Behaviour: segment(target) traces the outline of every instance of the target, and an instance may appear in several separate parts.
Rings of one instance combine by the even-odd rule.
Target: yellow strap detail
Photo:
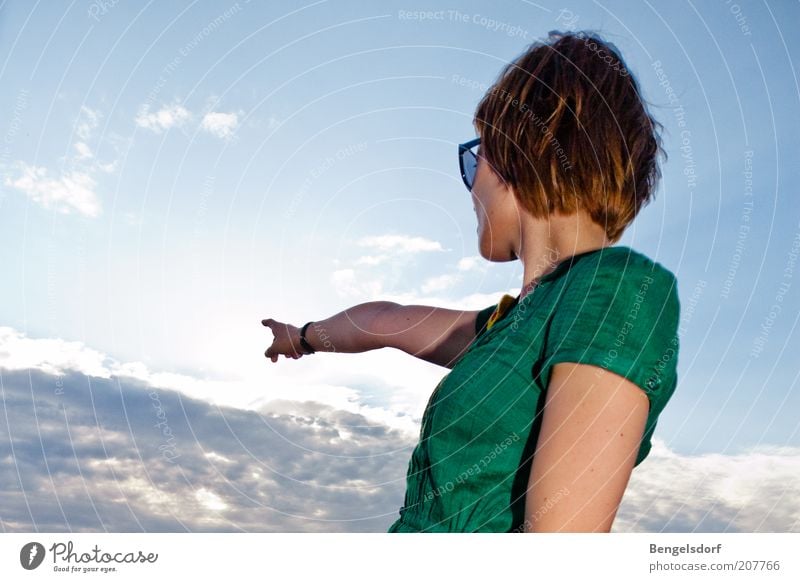
[[[491,328],[493,324],[505,314],[516,299],[515,297],[505,293],[498,303],[494,311],[488,319],[486,328],[487,330]]]

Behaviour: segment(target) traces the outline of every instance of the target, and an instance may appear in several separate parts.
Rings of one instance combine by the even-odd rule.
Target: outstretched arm
[[[386,347],[392,347],[424,360],[450,368],[467,348],[476,335],[475,325],[479,311],[465,311],[418,305],[402,305],[387,301],[373,301],[354,306],[323,320],[315,321],[306,330],[306,339],[315,351],[355,353]],[[265,356],[275,363],[280,355],[296,359],[305,354],[299,343],[300,328],[268,318],[261,322],[271,329],[275,338],[272,345],[265,351]]]

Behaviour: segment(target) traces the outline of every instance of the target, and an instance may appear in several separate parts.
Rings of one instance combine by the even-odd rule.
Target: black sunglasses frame
[[[471,153],[476,159],[477,164],[477,155],[470,151],[472,148],[480,144],[480,139],[479,137],[464,143],[458,145],[459,165],[462,179],[467,189],[471,191],[473,184],[468,179],[465,171],[464,158],[467,152]]]

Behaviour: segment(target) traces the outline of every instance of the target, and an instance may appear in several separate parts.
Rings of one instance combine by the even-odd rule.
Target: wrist
[[[316,352],[312,345],[309,343],[307,335],[307,328],[314,322],[310,321],[300,328],[299,341],[301,346],[305,353],[306,354],[312,354]]]

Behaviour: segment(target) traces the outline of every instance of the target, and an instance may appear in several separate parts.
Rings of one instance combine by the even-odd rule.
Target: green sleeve
[[[476,319],[476,323],[475,330],[476,336],[480,335],[485,329],[486,324],[491,315],[494,311],[498,304],[494,304],[481,310],[478,314]]]
[[[545,347],[544,382],[549,382],[550,370],[555,363],[564,362],[591,364],[613,372],[629,380],[644,390],[653,404],[663,404],[674,389],[678,351],[678,330],[680,311],[676,277],[669,271],[656,262],[615,258],[572,274],[554,311]]]

